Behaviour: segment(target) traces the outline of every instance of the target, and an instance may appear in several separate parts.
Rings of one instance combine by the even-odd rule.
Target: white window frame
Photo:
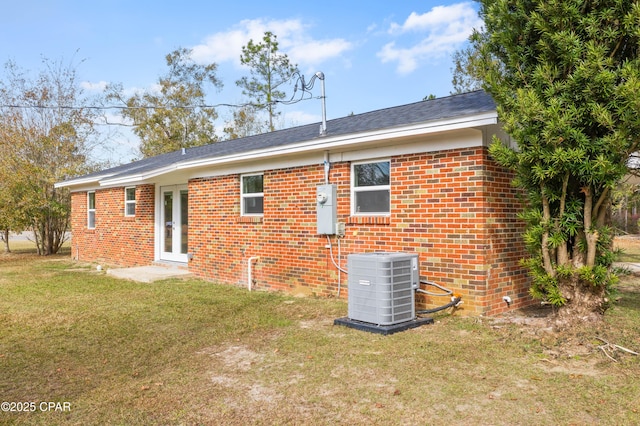
[[[136,206],[136,196],[135,191],[136,187],[134,186],[132,187],[125,187],[124,190],[124,216],[127,217],[133,217],[135,216]],[[133,196],[134,196],[133,200],[131,200],[127,198],[128,190],[130,190],[133,189]],[[128,207],[130,206],[133,205],[133,213],[128,213]]]
[[[240,176],[240,180],[241,208],[241,216],[247,216],[262,217],[264,214],[264,192],[246,193],[244,193],[244,187],[243,182],[245,177],[258,176],[262,176],[263,190],[264,191],[264,173],[253,173],[249,174],[244,174]],[[263,201],[263,208],[261,213],[245,213],[245,200],[248,198],[256,198],[261,197]]]
[[[96,204],[95,191],[88,191],[87,194],[87,229],[95,229],[96,221]],[[91,208],[91,203],[90,201],[93,194],[93,208]],[[91,219],[93,215],[93,222]]]
[[[351,165],[351,216],[383,216],[388,217],[391,213],[391,160],[387,158],[379,159],[354,162]],[[389,185],[376,185],[356,187],[356,167],[365,164],[383,163],[383,162],[389,163]],[[372,212],[359,212],[356,204],[357,196],[356,198],[357,193],[368,191],[380,191],[385,189],[389,194],[389,202],[388,211]]]

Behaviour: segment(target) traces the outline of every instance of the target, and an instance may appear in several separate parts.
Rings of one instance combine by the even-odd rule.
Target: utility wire
[[[263,104],[249,103],[236,104],[228,103],[221,103],[210,105],[173,105],[169,106],[159,105],[141,105],[137,106],[117,105],[97,105],[77,106],[35,105],[0,104],[0,108],[31,109],[53,109],[76,110],[86,109],[89,110],[116,110],[139,109],[183,109],[216,108],[224,107],[235,108],[243,108],[248,107],[261,108],[280,103],[286,105],[291,105],[303,101],[322,98],[312,96],[311,91],[315,85],[316,75],[314,75],[308,83],[305,83],[305,77],[297,71],[291,75],[291,79],[295,79],[295,83],[292,96],[287,100],[275,100],[271,102]],[[301,91],[299,99],[295,99],[298,93],[298,86]]]
[[[122,106],[114,105],[96,106],[98,105],[78,106],[66,106],[44,105],[29,105],[7,104],[0,104],[0,108],[25,109],[49,109],[78,110],[86,109],[87,110],[116,110],[139,109],[187,109],[210,108],[217,108],[224,107],[235,108],[254,107],[259,108],[267,105],[280,103],[288,105],[297,103],[303,101],[314,99],[313,97],[302,97],[296,101],[291,99],[286,101],[276,100],[266,104],[258,104],[252,103],[238,104],[222,103],[210,105],[172,105],[168,106],[160,105]],[[319,96],[314,98],[319,99]]]
[[[95,105],[79,106],[57,105],[30,105],[8,104],[0,104],[0,109],[27,109],[50,110],[94,110],[98,111],[119,110],[153,110],[157,109],[174,110],[182,110],[211,109],[224,107],[233,108],[252,108],[261,109],[278,104],[291,105],[304,101],[315,99],[322,99],[321,95],[314,97],[311,92],[317,78],[324,78],[319,76],[316,72],[309,81],[305,83],[305,77],[299,71],[295,71],[292,75],[289,80],[295,80],[292,96],[287,100],[275,100],[271,102],[263,104],[258,104],[250,102],[241,104],[225,103],[221,103],[210,105],[140,105],[136,106],[120,105]],[[109,122],[107,116],[103,114],[104,122],[99,124],[110,126],[114,125],[126,127],[135,127],[135,124],[130,124]]]

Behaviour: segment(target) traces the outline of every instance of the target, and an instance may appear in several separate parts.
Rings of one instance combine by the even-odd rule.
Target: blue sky
[[[165,55],[180,47],[193,49],[196,62],[218,64],[218,77],[225,85],[220,92],[211,94],[211,104],[244,102],[235,81],[249,72],[238,64],[241,48],[250,39],[259,41],[266,30],[278,35],[280,51],[287,54],[308,79],[318,70],[325,74],[327,119],[420,101],[427,95],[446,96],[451,92],[452,53],[463,46],[472,29],[481,25],[477,13],[477,4],[470,1],[443,0],[429,1],[343,1],[325,0],[320,2],[262,1],[201,1],[93,0],[89,1],[23,0],[3,3],[0,21],[0,61],[13,60],[22,68],[36,72],[41,68],[41,58],[78,62],[78,73],[87,94],[101,90],[106,83],[120,83],[128,90],[149,89],[166,70]],[[321,121],[321,105],[319,100],[314,99],[279,108],[283,115],[281,125],[287,127]],[[135,156],[137,139],[119,126],[112,126],[120,133],[109,141],[114,152],[102,155],[114,161],[127,161]],[[219,108],[220,122],[217,126],[220,130],[233,111],[228,108]],[[314,96],[320,96],[320,87],[316,84]]]

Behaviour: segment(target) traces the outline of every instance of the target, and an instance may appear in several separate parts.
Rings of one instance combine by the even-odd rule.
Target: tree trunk
[[[34,238],[34,242],[35,242],[37,248],[37,252],[38,256],[43,254],[42,250],[42,246],[40,236],[40,230],[39,230],[37,221],[33,220],[32,230]]]
[[[10,253],[9,240],[9,230],[7,229],[3,230],[2,231],[2,235],[0,238],[1,239],[3,240],[5,246],[4,251],[6,253]]]
[[[567,300],[566,304],[559,309],[557,319],[561,325],[569,325],[581,323],[589,323],[600,322],[603,318],[603,314],[606,308],[606,303],[605,290],[603,286],[595,286],[591,283],[581,280],[577,275],[567,278],[558,279],[558,286],[562,295]]]
[[[562,191],[560,199],[560,209],[554,224],[555,231],[559,231],[562,226],[559,222],[563,217],[565,212],[566,204],[568,183],[570,178],[570,174],[566,172],[563,182]],[[568,266],[570,262],[569,256],[568,245],[567,241],[563,241],[557,248],[557,265]]]
[[[542,235],[541,246],[543,262],[543,266],[545,270],[551,277],[555,277],[556,273],[555,268],[553,264],[549,246],[549,233],[546,229]],[[551,211],[549,201],[544,194],[545,187],[541,184],[541,188],[543,211],[543,218],[545,223],[549,223],[551,220]]]

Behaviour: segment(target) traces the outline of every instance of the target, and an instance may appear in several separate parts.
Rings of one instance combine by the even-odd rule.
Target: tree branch
[[[594,266],[595,264],[597,243],[599,236],[598,230],[593,227],[593,213],[595,209],[593,206],[593,195],[590,187],[583,187],[582,190],[585,194],[584,214],[583,225],[584,225],[585,237],[587,244],[586,266]]]
[[[602,193],[600,195],[594,207],[593,206],[592,216],[597,218],[599,215],[600,209],[603,204],[603,203],[608,196],[609,189],[607,186]]]
[[[560,206],[559,217],[562,217],[564,213],[565,209],[567,194],[567,189],[570,176],[570,172],[566,172],[564,178],[563,177],[562,191],[560,201]]]
[[[588,232],[592,225],[592,219],[593,209],[592,207],[593,203],[593,199],[590,187],[583,187],[581,191],[585,194],[584,213],[583,223],[585,232]]]
[[[562,191],[560,199],[560,209],[558,217],[558,220],[562,220],[565,211],[567,194],[567,189],[570,175],[567,171],[563,179]],[[563,265],[567,265],[569,262],[569,257],[568,252],[567,241],[563,239],[563,243],[558,246],[557,253],[557,260],[558,264]],[[562,226],[556,222],[556,231]]]
[[[549,240],[549,234],[548,229],[545,229],[542,235],[541,244],[541,252],[543,260],[543,266],[545,270],[550,276],[554,277],[556,276],[556,272],[554,268],[548,246]],[[540,185],[541,189],[543,210],[543,226],[547,227],[551,220],[551,217],[549,201],[547,197],[544,193],[544,185],[542,184]]]

